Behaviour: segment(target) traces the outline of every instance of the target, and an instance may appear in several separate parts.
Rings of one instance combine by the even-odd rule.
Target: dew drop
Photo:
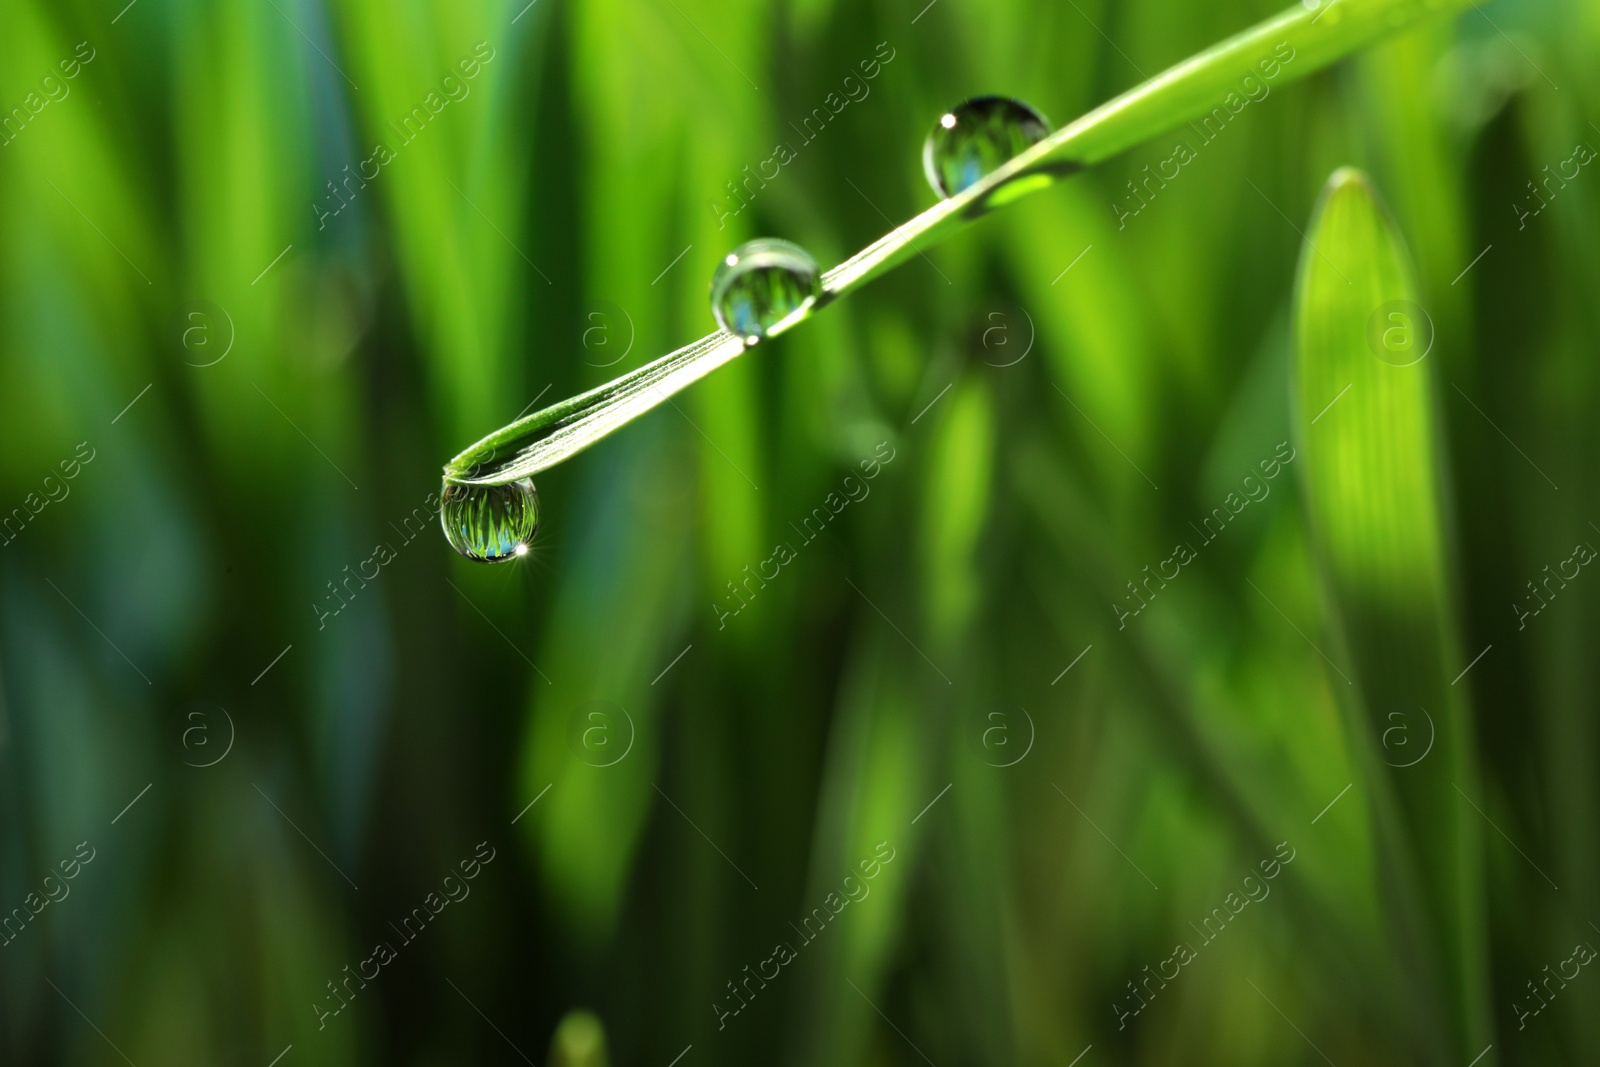
[[[724,257],[711,281],[711,302],[714,315],[722,328],[752,344],[783,326],[812,305],[821,293],[819,268],[813,257],[798,245],[776,238],[761,238],[741,245]]]
[[[446,482],[441,493],[441,524],[451,547],[470,560],[485,563],[507,562],[526,555],[538,526],[539,511],[537,491],[531,479],[526,478],[508,484],[487,486]]]
[[[1047,119],[1026,104],[1011,98],[995,96],[981,96],[969,99],[942,115],[925,142],[923,156],[925,174],[937,193],[946,198],[959,194],[1026,149],[1049,135],[1051,127]]]

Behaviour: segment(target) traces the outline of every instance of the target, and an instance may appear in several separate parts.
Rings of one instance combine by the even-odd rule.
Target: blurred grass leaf
[[[1415,996],[1417,1055],[1428,1062],[1447,1062],[1488,1040],[1477,817],[1456,795],[1458,784],[1474,781],[1466,702],[1454,683],[1463,667],[1451,587],[1439,434],[1430,354],[1432,330],[1403,241],[1364,174],[1346,167],[1331,176],[1302,249],[1296,296],[1296,353],[1293,398],[1310,529],[1351,689],[1345,705],[1353,749],[1364,756],[1397,935]]]
[[[563,1017],[552,1038],[548,1062],[553,1067],[606,1067],[608,1062],[604,1027],[599,1017],[593,1013],[582,1009],[573,1009]]]

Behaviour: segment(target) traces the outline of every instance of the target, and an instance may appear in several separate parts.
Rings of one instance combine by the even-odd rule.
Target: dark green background
[[[830,266],[934,201],[921,172],[921,140],[942,110],[971,93],[1011,93],[1061,123],[1270,13],[1272,4],[1165,0],[740,4],[692,0],[502,3],[11,0],[0,9],[0,109],[25,108],[0,152],[0,510],[46,505],[0,547],[0,909],[20,908],[82,841],[95,857],[0,953],[0,1062],[116,1064],[348,1063],[590,1062],[569,1011],[596,1013],[615,1064],[709,1063],[1040,1064],[1124,1064],[1459,1064],[1590,1062],[1600,1050],[1588,968],[1520,1031],[1513,1005],[1582,939],[1599,943],[1595,623],[1600,581],[1586,571],[1521,630],[1511,602],[1597,531],[1594,337],[1600,179],[1586,167],[1537,215],[1519,221],[1528,183],[1600,136],[1600,4],[1505,1],[1418,29],[1252,104],[1121,229],[1129,182],[1174,153],[1166,139],[1001,212],[729,367],[539,482],[544,523],[529,559],[491,570],[461,561],[436,529],[405,533],[453,453],[526,409],[591,387],[709,331],[706,284],[720,256],[755,235],[790,238]],[[1427,875],[1477,902],[1431,946],[1398,937],[1392,868],[1432,864],[1427,822],[1396,836],[1381,816],[1425,738],[1409,707],[1348,715],[1347,648],[1380,639],[1333,611],[1312,551],[1297,459],[1124,630],[1111,604],[1293,435],[1288,384],[1293,276],[1318,189],[1340,164],[1365,167],[1408,243],[1437,335],[1431,361],[1449,506],[1439,543],[1464,660],[1491,648],[1451,690],[1471,747],[1441,823],[1470,861]],[[1123,1030],[1114,1005],[1282,842],[1295,860]],[[724,1030],[713,1006],[882,842],[895,858]],[[412,943],[392,929],[483,842],[495,857]],[[808,544],[794,530],[882,441],[895,458]],[[319,1031],[326,985],[386,939],[399,956]],[[798,552],[736,617],[729,588],[782,540]],[[795,156],[735,215],[726,188],[782,144]],[[395,556],[331,618],[329,590],[382,542]],[[396,127],[432,93],[457,92],[408,144]],[[1464,1019],[1438,1007],[1461,985],[1484,993]],[[795,126],[855,91],[810,141]],[[333,196],[382,142],[391,158]],[[94,459],[60,480],[81,441]],[[444,82],[478,48],[475,77]]]

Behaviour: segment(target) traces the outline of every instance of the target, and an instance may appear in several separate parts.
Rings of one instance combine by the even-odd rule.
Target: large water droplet
[[[711,283],[711,301],[714,314],[721,328],[753,343],[784,326],[810,306],[820,296],[820,271],[814,258],[798,245],[780,239],[762,238],[743,244],[728,254],[718,266]]]
[[[969,99],[942,115],[925,142],[923,156],[925,173],[937,193],[946,198],[959,194],[1026,149],[1049,135],[1051,127],[1047,119],[1029,106],[1010,97],[981,96]]]
[[[537,490],[530,478],[506,484],[487,486],[446,483],[441,494],[441,522],[448,541],[460,554],[475,562],[492,563],[506,562],[526,555],[538,526],[539,511]]]

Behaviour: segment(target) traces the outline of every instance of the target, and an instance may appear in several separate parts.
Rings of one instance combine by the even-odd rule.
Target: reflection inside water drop
[[[711,281],[711,300],[713,313],[722,329],[754,343],[808,308],[820,294],[820,271],[814,258],[800,246],[780,239],[762,238],[743,244],[724,257]]]
[[[526,478],[508,484],[488,486],[445,483],[441,495],[441,525],[451,546],[469,560],[485,563],[506,562],[526,555],[538,527],[538,496],[533,482]]]
[[[995,96],[981,96],[969,99],[941,116],[925,142],[923,156],[925,174],[937,193],[946,198],[959,194],[1020,153],[1049,135],[1051,128],[1047,119],[1026,104],[1011,98]]]

